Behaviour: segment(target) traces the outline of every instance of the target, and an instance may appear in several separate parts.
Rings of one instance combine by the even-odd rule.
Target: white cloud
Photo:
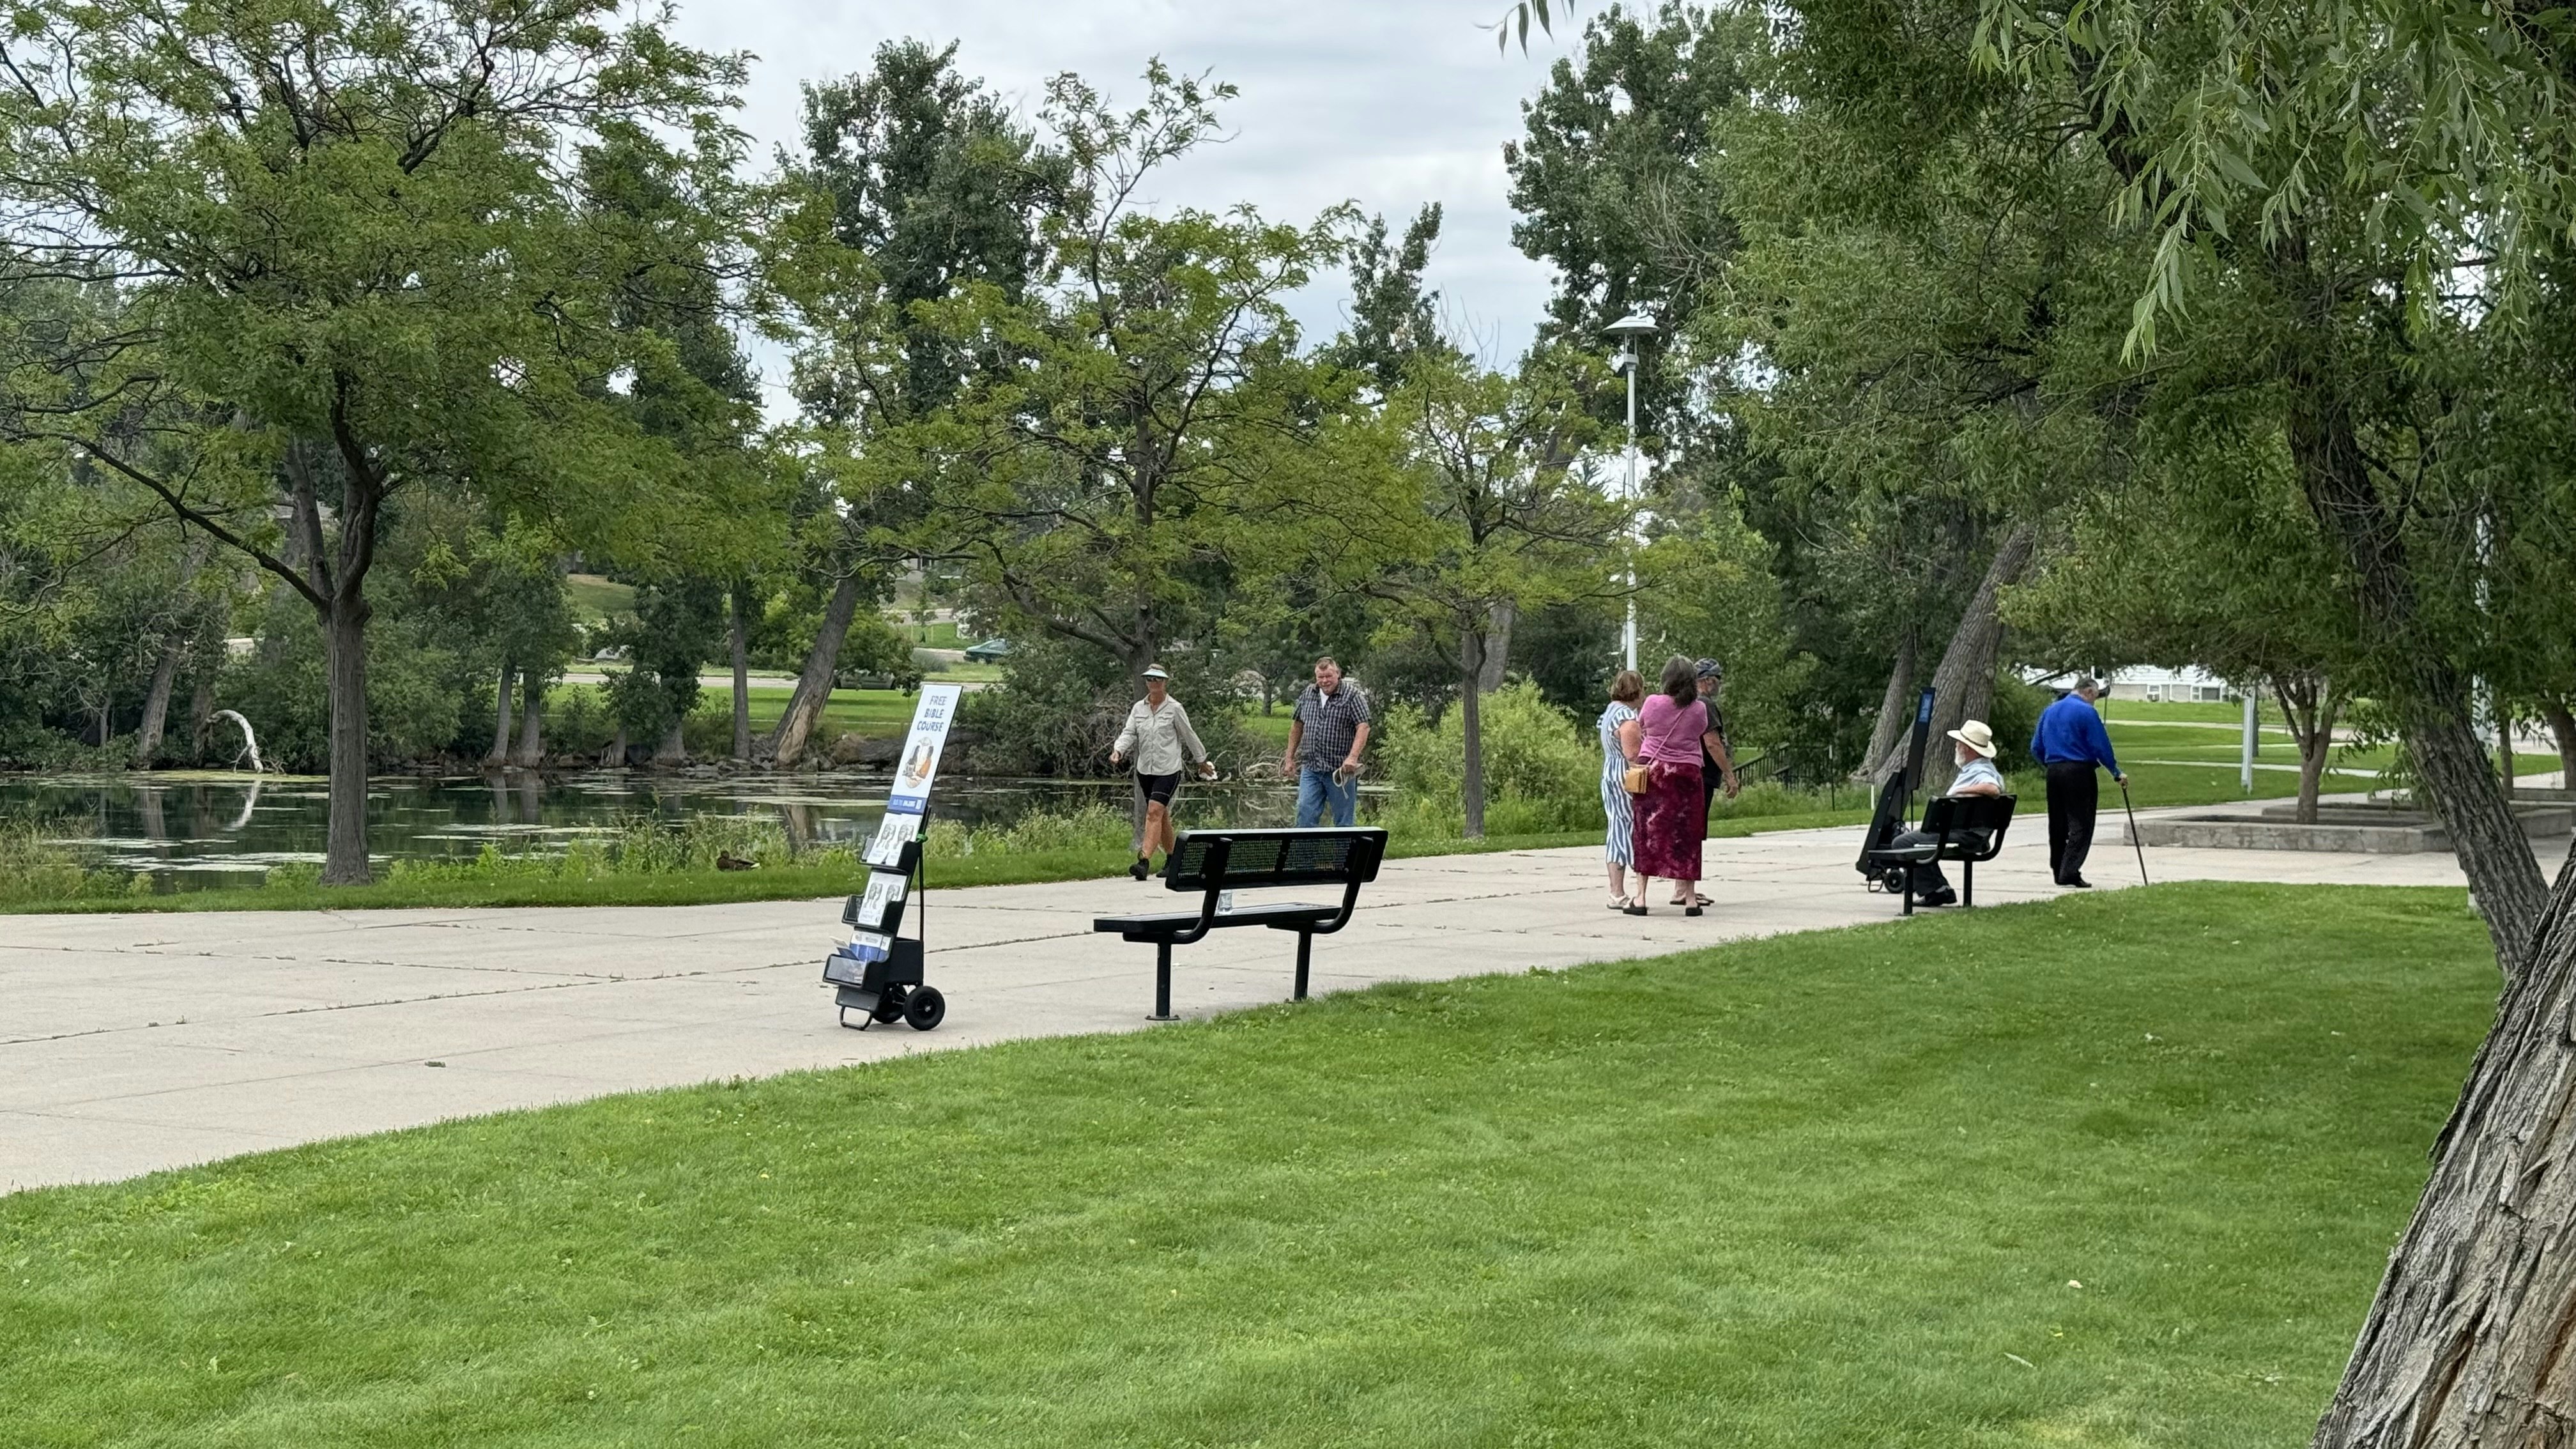
[[[1154,200],[1213,208],[1249,201],[1274,218],[1300,220],[1346,198],[1400,227],[1423,202],[1442,202],[1446,221],[1429,280],[1443,292],[1449,317],[1503,362],[1526,345],[1544,310],[1550,273],[1512,246],[1501,145],[1520,134],[1519,100],[1538,86],[1563,39],[1500,55],[1483,23],[1501,10],[1499,0],[972,0],[887,0],[862,6],[819,0],[697,0],[680,12],[679,35],[697,46],[756,54],[741,123],[756,137],[762,159],[796,138],[800,83],[863,71],[879,42],[910,35],[932,43],[959,42],[958,66],[1031,111],[1048,76],[1074,70],[1118,100],[1139,96],[1145,62],[1157,55],[1179,73],[1209,72],[1243,91],[1223,113],[1233,136],[1172,166]],[[1347,280],[1337,275],[1308,290],[1297,310],[1311,339],[1340,328]]]

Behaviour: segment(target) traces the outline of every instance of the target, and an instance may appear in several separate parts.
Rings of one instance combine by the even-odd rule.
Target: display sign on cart
[[[954,684],[924,685],[909,734],[898,759],[888,804],[888,812],[915,815],[925,814],[947,735],[953,722],[963,687]]]

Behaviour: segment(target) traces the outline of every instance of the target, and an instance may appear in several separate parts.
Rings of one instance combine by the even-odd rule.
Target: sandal
[[[1632,901],[1622,908],[1626,915],[1642,917],[1648,915],[1648,907],[1641,901]]]
[[[1608,901],[1608,908],[1617,911],[1624,911],[1634,903],[1630,897],[1623,895],[1615,895]]]
[[[1689,907],[1695,914],[1698,908],[1708,906],[1714,903],[1712,898],[1694,892],[1687,897],[1677,897],[1668,902],[1673,905]]]

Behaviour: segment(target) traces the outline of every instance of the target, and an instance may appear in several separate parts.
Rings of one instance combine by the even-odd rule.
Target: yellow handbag
[[[1628,766],[1623,773],[1622,783],[1624,791],[1630,795],[1643,795],[1649,788],[1650,767],[1642,763]]]

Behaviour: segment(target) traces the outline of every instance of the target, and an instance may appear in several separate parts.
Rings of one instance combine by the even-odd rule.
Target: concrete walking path
[[[927,915],[932,981],[949,999],[947,1023],[934,1032],[840,1028],[818,965],[841,934],[836,901],[645,908],[559,908],[0,917],[0,1191],[121,1177],[298,1143],[641,1089],[828,1067],[1035,1036],[1147,1028],[1153,950],[1089,931],[1094,914],[1181,903],[1167,891],[1122,879],[932,892]],[[1610,911],[1597,849],[1429,857],[1389,863],[1347,931],[1316,942],[1315,991],[1665,954],[1724,941],[1895,918],[1897,901],[1865,891],[1852,866],[1860,831],[1844,827],[1711,842],[1705,888],[1718,902],[1697,920],[1661,903],[1643,920]],[[2149,849],[2155,879],[2458,885],[2452,856]],[[1176,952],[1175,1009],[1192,1018],[1286,998],[1294,944],[1284,933],[1236,930]],[[1980,905],[2049,897],[2043,819],[2032,813],[1975,883]],[[2104,888],[2137,881],[2116,813],[2105,813],[2089,873]],[[2539,847],[2554,873],[2563,842]]]

